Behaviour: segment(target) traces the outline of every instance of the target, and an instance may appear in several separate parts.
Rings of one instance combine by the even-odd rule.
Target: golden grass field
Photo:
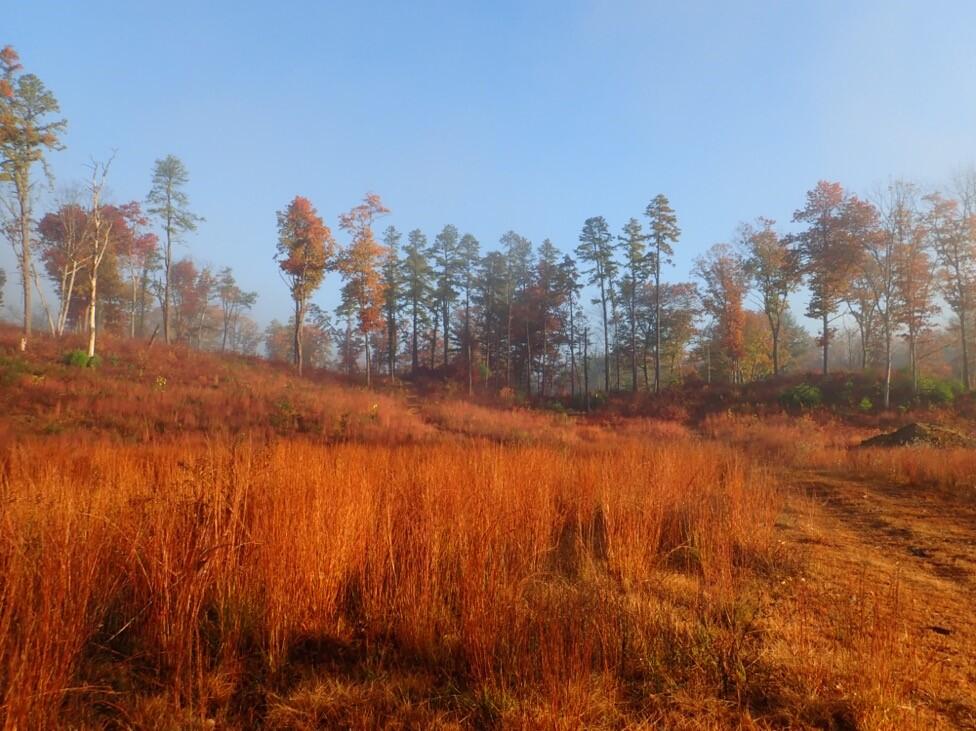
[[[4,728],[315,729],[346,728],[750,728],[918,729],[972,727],[976,722],[976,631],[971,602],[976,583],[976,458],[973,450],[850,449],[868,430],[805,417],[714,416],[701,424],[556,414],[417,395],[402,386],[377,393],[320,377],[299,380],[268,364],[162,348],[148,353],[122,341],[110,343],[101,369],[73,369],[57,362],[64,345],[40,340],[38,350],[22,360],[5,333],[0,345],[0,650],[0,717]]]

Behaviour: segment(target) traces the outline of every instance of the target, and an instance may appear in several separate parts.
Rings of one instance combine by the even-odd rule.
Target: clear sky
[[[354,205],[367,190],[379,193],[393,213],[385,220],[405,232],[418,226],[432,237],[446,222],[473,233],[487,251],[508,228],[572,251],[584,218],[603,214],[616,232],[659,191],[670,196],[684,231],[671,280],[687,279],[693,258],[713,243],[730,239],[738,222],[764,214],[785,224],[817,179],[837,180],[859,193],[898,175],[936,186],[976,159],[976,2],[801,2],[530,2],[141,2],[5,0],[0,5],[0,45],[10,42],[59,99],[69,123],[66,150],[51,156],[58,186],[84,177],[86,161],[118,151],[109,182],[115,201],[145,198],[154,160],[173,152],[189,167],[192,208],[207,219],[182,249],[203,264],[232,265],[243,287],[261,291],[256,316],[262,321],[289,316],[288,295],[274,268],[275,212],[297,194],[308,196],[334,230],[338,213]],[[8,273],[7,303],[15,302],[16,271],[10,247],[3,245],[0,264]],[[317,300],[333,306],[338,284],[333,274]]]

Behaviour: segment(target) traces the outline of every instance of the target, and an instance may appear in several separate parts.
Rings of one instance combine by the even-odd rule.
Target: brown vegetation
[[[605,415],[592,419],[353,389],[314,374],[302,382],[264,363],[202,355],[179,347],[136,350],[119,341],[97,370],[57,363],[54,341],[39,340],[30,360],[16,354],[16,337],[5,332],[0,395],[8,414],[0,438],[0,716],[6,729],[69,726],[87,728],[655,727],[926,728],[964,724],[973,720],[973,623],[964,600],[976,559],[965,543],[976,465],[973,450],[852,449],[870,430],[807,417],[715,415],[698,425]],[[908,520],[908,494],[925,489],[927,512],[911,524],[911,537],[878,529],[882,516],[897,527]],[[910,563],[897,562],[876,545],[899,548]]]

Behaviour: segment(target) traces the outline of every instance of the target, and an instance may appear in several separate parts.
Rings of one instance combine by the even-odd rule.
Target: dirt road
[[[805,624],[822,637],[808,642],[785,631],[783,649],[799,663],[823,663],[824,676],[849,677],[857,692],[844,688],[844,680],[834,681],[836,694],[873,709],[870,725],[877,728],[976,728],[976,506],[914,489],[811,471],[789,474],[786,510],[777,527],[787,547],[802,557],[803,571],[795,587],[784,587],[778,609],[786,622]]]

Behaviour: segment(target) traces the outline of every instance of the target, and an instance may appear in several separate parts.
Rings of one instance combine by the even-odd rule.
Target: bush
[[[870,398],[866,396],[860,400],[858,406],[859,410],[863,412],[870,412],[873,408],[873,404]]]
[[[64,363],[70,366],[82,368],[95,368],[100,365],[101,359],[97,355],[89,357],[86,351],[78,349],[65,353],[64,359]]]
[[[938,379],[926,377],[922,377],[919,381],[919,394],[922,399],[930,403],[939,404],[947,404],[952,402],[957,394],[963,390],[961,384],[955,381]]]
[[[781,396],[781,402],[788,407],[803,408],[812,408],[818,406],[822,403],[823,399],[821,391],[818,387],[807,383],[801,383],[785,390]]]

